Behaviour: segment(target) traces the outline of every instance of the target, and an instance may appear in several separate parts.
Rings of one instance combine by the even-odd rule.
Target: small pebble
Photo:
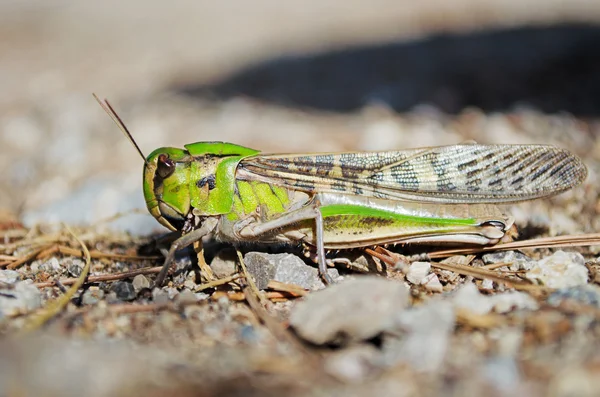
[[[295,305],[291,311],[290,324],[302,338],[315,344],[354,342],[367,339],[377,335],[393,326],[394,317],[409,304],[409,292],[407,287],[402,283],[375,276],[361,276],[356,278],[342,281],[322,290],[314,292]]]
[[[133,278],[132,283],[134,289],[136,293],[143,289],[150,288],[150,282],[146,276],[139,274]]]
[[[228,248],[220,251],[216,254],[214,258],[210,264],[210,267],[217,278],[224,278],[236,273],[237,269],[237,263],[238,259],[235,249]]]
[[[8,316],[13,316],[29,312],[40,307],[41,305],[41,294],[38,288],[29,281],[20,281],[4,288],[0,288],[0,318]]]
[[[424,279],[429,273],[432,265],[428,262],[422,262],[418,261],[412,263],[408,269],[406,276],[407,280],[413,284],[420,285]]]
[[[132,284],[128,282],[124,281],[116,281],[111,287],[111,291],[115,293],[118,300],[123,301],[133,301],[136,297],[136,292]]]
[[[495,357],[494,358],[488,359],[480,369],[482,376],[497,390],[503,394],[509,392],[514,391],[518,387],[521,380],[521,372],[519,366],[512,357]]]
[[[253,326],[249,325],[244,325],[239,329],[239,334],[240,340],[248,344],[254,344],[258,342],[259,340],[259,336],[256,330]]]
[[[324,365],[325,372],[344,382],[353,383],[359,383],[363,381],[373,374],[374,370],[378,367],[378,363],[380,354],[378,350],[373,346],[369,344],[362,344],[339,350],[327,356]]]
[[[502,252],[498,252],[486,254],[482,256],[482,258],[485,264],[505,263],[511,271],[529,270],[535,265],[536,261],[523,254],[519,252],[513,251],[506,251]]]
[[[84,305],[92,305],[96,304],[103,299],[105,294],[103,290],[96,287],[90,287],[89,289],[84,292],[81,299],[81,303]]]
[[[197,285],[194,281],[190,279],[186,279],[183,284],[184,288],[191,291],[192,290],[196,290],[194,289],[198,286]]]
[[[586,284],[588,279],[588,270],[585,266],[585,260],[581,254],[574,252],[557,251],[554,254],[539,261],[526,274],[526,278],[536,283],[552,288],[566,288]]]
[[[175,288],[171,287],[167,287],[166,289],[165,287],[165,292],[167,292],[169,299],[172,300],[181,292]]]
[[[189,303],[194,303],[198,300],[194,292],[191,291],[186,289],[181,292],[175,297],[175,301],[178,303],[188,304]]]
[[[9,284],[13,284],[20,280],[20,276],[19,272],[12,270],[0,270],[0,284],[2,283]]]
[[[451,296],[451,302],[456,309],[465,309],[472,313],[481,315],[489,313],[493,307],[493,303],[488,297],[481,294],[476,286],[470,282],[461,286],[454,291]]]
[[[492,291],[494,290],[494,281],[490,279],[483,279],[481,283],[481,289]]]
[[[68,272],[71,276],[75,277],[79,277],[80,276],[84,266],[84,262],[78,259],[73,259],[71,263],[68,266]]]
[[[105,295],[105,302],[108,304],[117,304],[121,302],[117,297],[117,296],[116,292],[112,291],[110,291],[106,294]]]
[[[594,306],[596,307],[600,307],[600,286],[590,284],[586,284],[557,290],[550,295],[547,300],[548,304],[555,306],[559,306],[564,301],[573,300],[581,304]]]
[[[403,362],[420,371],[432,372],[438,370],[443,364],[452,332],[455,326],[455,314],[452,306],[449,302],[434,299],[427,304],[398,313],[395,319],[396,325],[395,329],[402,332],[402,337],[395,336],[393,332],[385,337],[383,346],[384,358],[386,365],[393,366]]]
[[[505,292],[496,294],[487,297],[492,301],[494,311],[498,313],[507,313],[513,310],[535,310],[539,309],[539,304],[534,298],[524,292],[514,291]]]
[[[494,294],[495,295],[483,295],[474,284],[470,283],[464,285],[454,292],[452,302],[455,308],[467,310],[472,313],[481,315],[489,313],[493,310],[499,313],[506,313],[515,310],[537,310],[539,306],[536,300],[529,295],[525,293],[517,291],[512,291]]]
[[[421,283],[428,291],[441,293],[442,291],[443,293],[443,286],[440,281],[436,273],[432,273],[428,275],[421,281]]]
[[[161,289],[155,287],[152,291],[152,299],[154,303],[159,304],[166,304],[170,302],[169,294]]]

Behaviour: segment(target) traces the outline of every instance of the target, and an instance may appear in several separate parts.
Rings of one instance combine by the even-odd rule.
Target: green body
[[[502,214],[493,204],[484,204],[477,201],[490,202],[520,201],[520,195],[546,195],[537,190],[520,193],[515,186],[507,193],[487,194],[488,200],[479,198],[481,179],[473,179],[479,171],[471,160],[453,165],[446,159],[457,152],[472,153],[478,147],[482,153],[501,154],[504,162],[512,162],[514,149],[504,154],[501,150],[521,147],[499,146],[456,145],[449,154],[438,148],[364,154],[356,153],[312,155],[261,155],[258,151],[237,145],[219,142],[201,142],[185,145],[185,149],[161,148],[148,155],[144,178],[144,192],[149,211],[164,225],[172,230],[191,231],[209,217],[219,217],[219,223],[214,233],[223,240],[292,241],[301,241],[316,245],[313,219],[292,219],[260,235],[249,235],[242,232],[244,227],[272,222],[304,207],[315,206],[320,211],[323,221],[323,245],[327,248],[348,248],[403,241],[410,242],[450,242],[484,244],[497,242],[512,224],[511,219]],[[174,164],[173,172],[165,178],[157,177],[157,165],[165,154]],[[456,174],[451,181],[446,181],[434,164],[445,161],[445,171]],[[464,186],[464,192],[453,193],[455,185]],[[404,183],[401,189],[393,190],[400,181]],[[375,182],[363,183],[370,178],[375,178]],[[423,168],[415,177],[417,167]],[[492,175],[500,174],[497,169]]]

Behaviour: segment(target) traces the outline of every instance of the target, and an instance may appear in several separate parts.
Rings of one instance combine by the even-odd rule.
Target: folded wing
[[[271,155],[260,155],[244,159],[237,170],[241,178],[257,179],[299,190],[311,192],[333,192],[390,199],[453,203],[497,203],[522,201],[556,194],[580,184],[587,177],[587,169],[578,157],[563,149],[547,145],[495,145],[462,144],[456,145],[395,151],[373,152]]]

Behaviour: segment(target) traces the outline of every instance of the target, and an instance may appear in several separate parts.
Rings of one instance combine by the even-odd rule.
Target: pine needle
[[[31,316],[25,324],[23,328],[23,333],[31,332],[40,328],[64,309],[85,281],[90,270],[91,262],[91,258],[90,253],[87,247],[71,229],[67,225],[63,225],[72,237],[81,245],[85,258],[85,264],[77,280],[66,292],[66,293],[50,302],[48,304],[44,310]]]

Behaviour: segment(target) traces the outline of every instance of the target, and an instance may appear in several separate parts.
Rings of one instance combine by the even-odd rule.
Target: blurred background
[[[146,154],[161,146],[180,146],[197,141],[223,140],[270,152],[300,152],[398,149],[476,140],[482,143],[549,143],[564,147],[581,156],[590,170],[588,180],[580,187],[552,199],[535,201],[510,208],[523,237],[600,231],[600,188],[597,181],[600,164],[600,2],[596,0],[303,0],[211,0],[130,1],[0,0],[0,230],[19,221],[28,226],[44,223],[93,224],[118,213],[145,208],[141,190],[143,161],[92,97],[92,92],[109,99]],[[265,374],[312,386],[311,365],[306,374],[272,356],[287,353],[244,304],[234,305],[225,298],[175,310],[134,314],[109,310],[129,305],[101,298],[115,285],[133,288],[134,282],[103,283],[86,291],[93,303],[75,307],[52,326],[62,336],[58,340],[42,338],[0,340],[0,387],[23,396],[19,385],[28,385],[40,395],[104,396],[126,395],[164,395],[154,384],[188,385],[190,390],[177,389],[180,396],[293,395],[292,387],[280,380],[275,389],[264,390]],[[438,293],[427,302],[423,290],[410,296],[435,309],[431,324],[415,314],[414,334],[425,337],[406,354],[417,358],[442,357],[448,344],[447,364],[434,374],[418,374],[408,364],[397,366],[368,383],[347,383],[337,395],[418,395],[441,389],[445,395],[521,395],[592,396],[598,388],[597,325],[600,296],[597,285],[590,290],[575,290],[574,295],[592,303],[579,313],[550,311],[545,300],[538,311],[514,311],[496,328],[497,318],[474,317],[473,326],[460,324],[447,304],[438,310]],[[26,278],[72,273],[75,258],[59,255],[19,269]],[[108,225],[141,236],[165,230],[148,214],[127,216]],[[167,287],[168,297],[142,288],[134,307],[177,299],[177,289]],[[356,355],[333,364],[351,374],[375,363]],[[91,271],[100,274],[129,268],[126,263],[97,261]],[[589,260],[590,280],[598,282],[597,261]],[[291,302],[284,302],[274,314],[284,318]],[[44,300],[59,293],[57,287],[43,289]],[[590,249],[586,260],[600,252],[598,247]],[[5,270],[0,285],[9,286]]]
[[[177,146],[201,140],[229,141],[270,152],[373,150],[456,143],[470,139],[486,143],[550,142],[594,159],[599,151],[595,139],[596,121],[600,108],[599,2],[588,0],[565,1],[480,0],[366,1],[348,0],[285,2],[272,0],[238,1],[175,0],[167,2],[133,0],[128,2],[26,1],[2,0],[0,4],[0,210],[4,217],[16,217],[28,224],[63,221],[87,225],[120,212],[144,207],[141,192],[142,160],[93,99],[92,92],[111,101],[146,154],[160,146]],[[114,227],[145,234],[161,228],[150,216],[136,215],[113,223]]]

